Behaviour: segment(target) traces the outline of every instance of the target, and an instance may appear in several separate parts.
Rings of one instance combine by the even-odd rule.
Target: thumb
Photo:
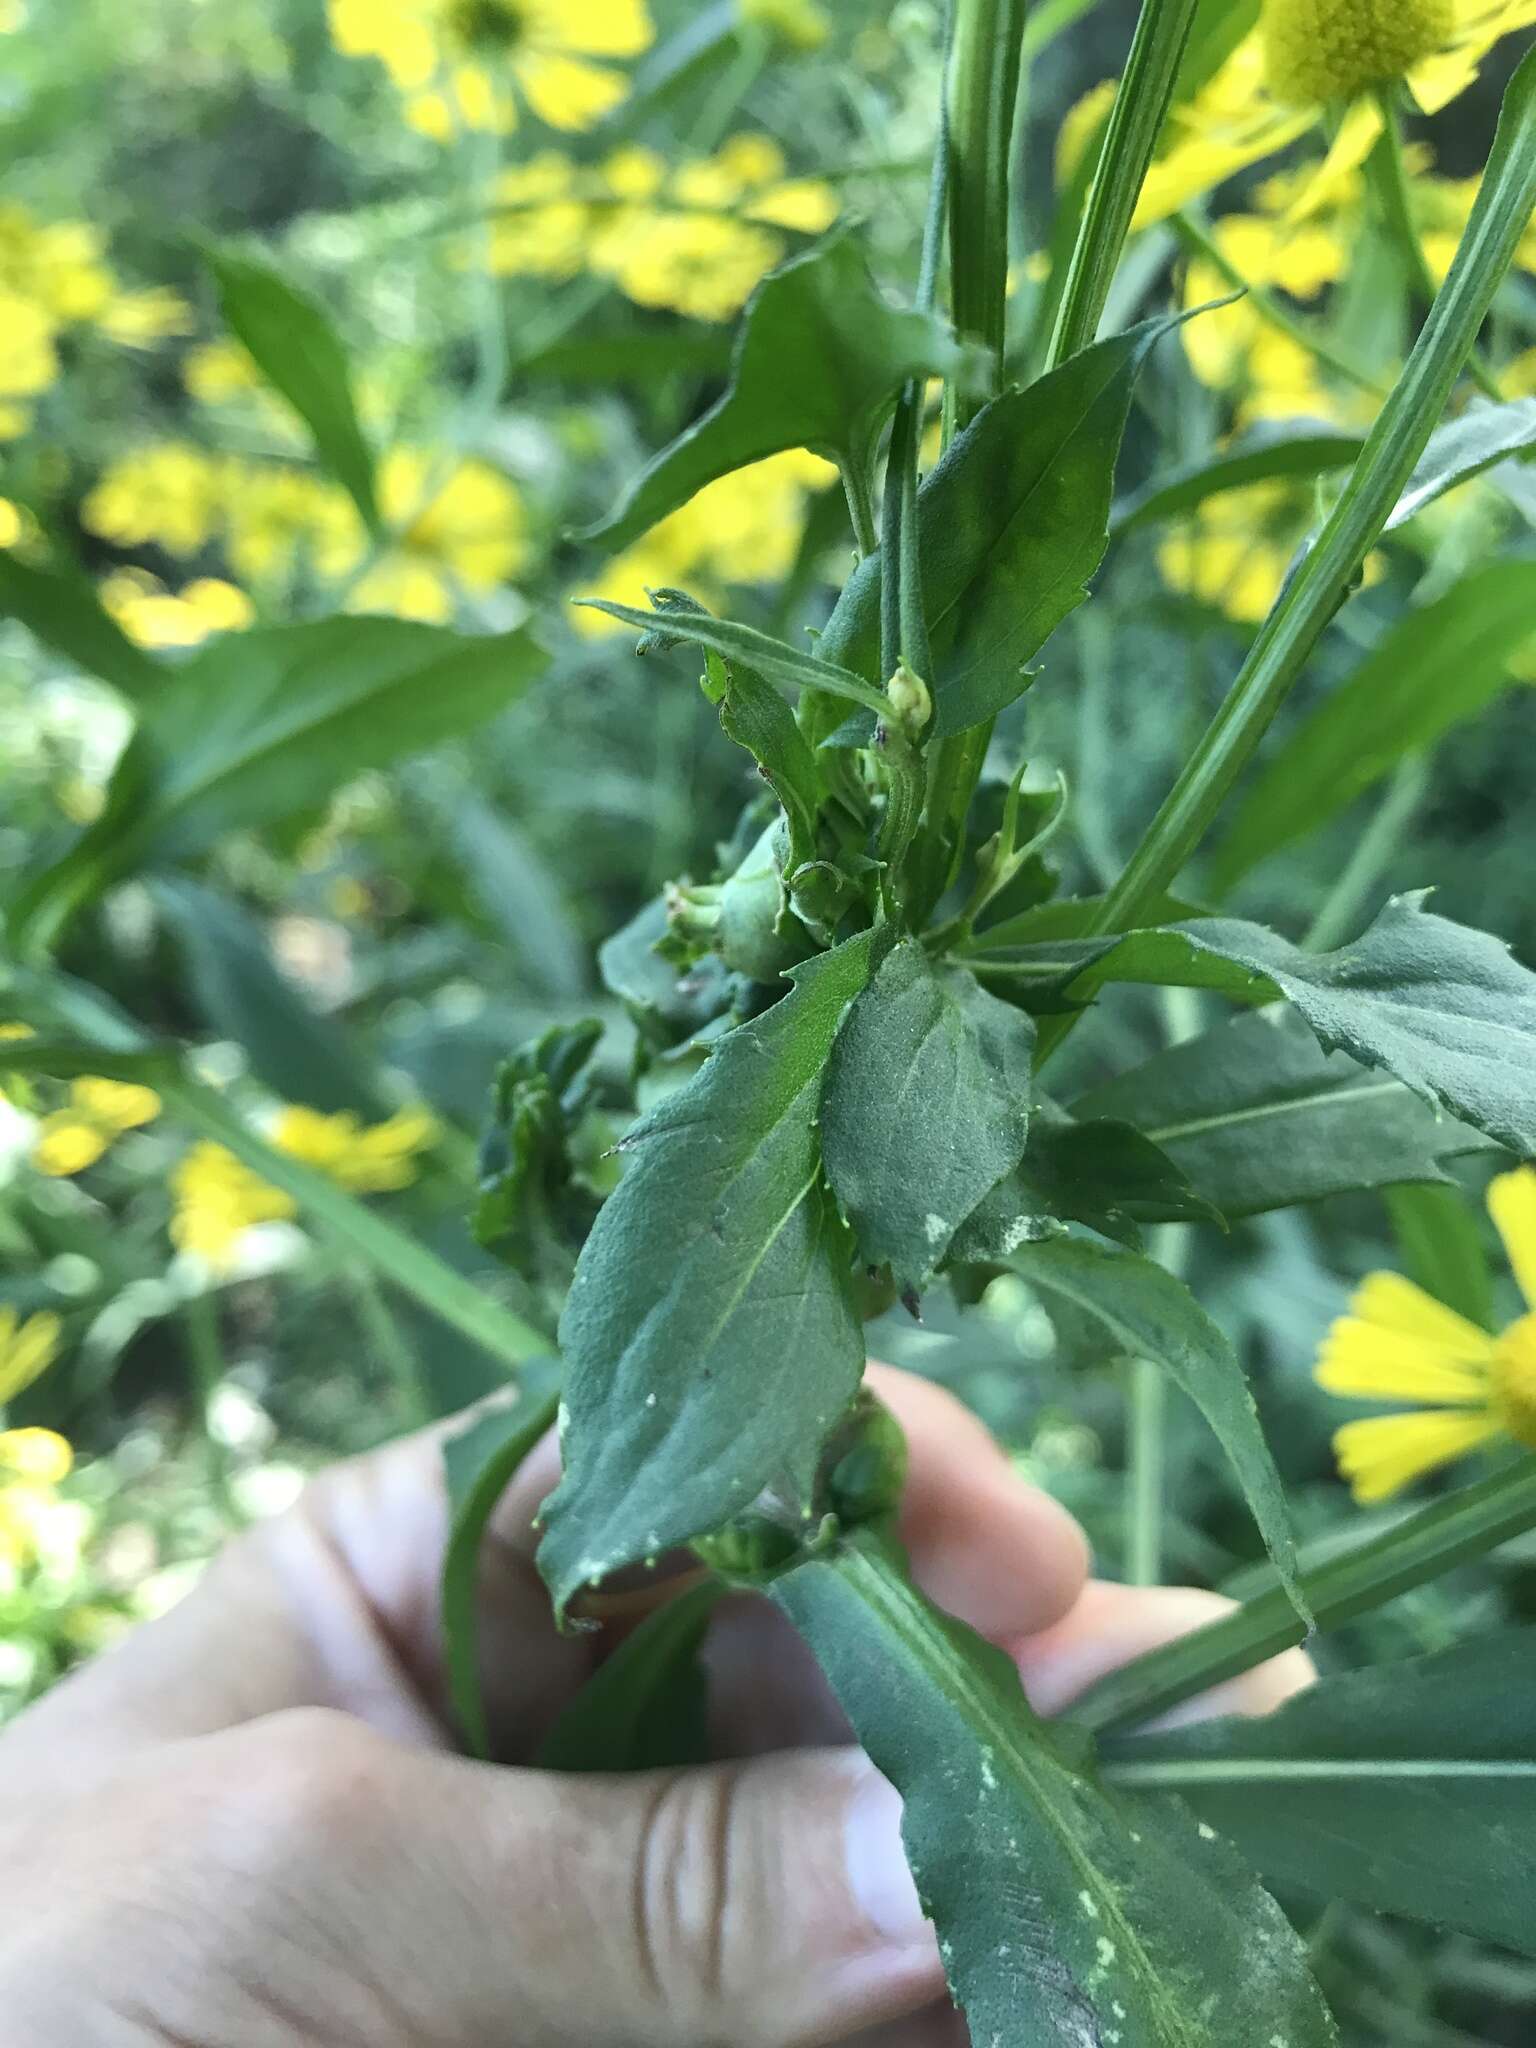
[[[442,1949],[447,1971],[434,2039],[499,2040],[509,2011],[520,2013],[519,2048],[701,2048],[728,2040],[736,2048],[818,2048],[880,2021],[919,2011],[944,1989],[936,1943],[921,1911],[900,1843],[900,1798],[858,1750],[801,1750],[703,1769],[614,1778],[508,1772],[426,1755],[411,1759],[432,1804],[431,1832],[450,1860],[448,1895],[472,1895],[480,1925],[467,1962]],[[418,1971],[424,1951],[417,1903],[399,1949]],[[448,2009],[459,2032],[442,2026]]]

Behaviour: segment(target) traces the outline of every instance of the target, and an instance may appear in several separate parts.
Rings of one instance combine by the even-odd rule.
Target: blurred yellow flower
[[[1504,37],[1536,23],[1536,0],[1266,0],[1262,20],[1203,90],[1171,113],[1164,148],[1142,192],[1135,223],[1141,227],[1166,217],[1244,168],[1280,152],[1343,107],[1322,168],[1309,180],[1297,205],[1302,212],[1327,198],[1338,180],[1363,164],[1383,132],[1383,117],[1370,88],[1403,77],[1423,112],[1439,113],[1473,84],[1488,53]]]
[[[26,1484],[49,1488],[56,1486],[69,1475],[74,1463],[73,1451],[67,1440],[52,1430],[34,1427],[0,1432],[0,1483],[18,1480]]]
[[[66,1439],[43,1427],[0,1431],[0,1564],[11,1578],[35,1564],[49,1546],[50,1527],[60,1511],[56,1491],[73,1467],[73,1452]]]
[[[266,389],[264,382],[246,348],[231,339],[198,344],[186,353],[181,364],[183,382],[189,394],[203,403],[219,404],[233,397],[251,394]]]
[[[546,125],[567,130],[591,129],[625,97],[629,81],[617,65],[643,55],[655,38],[647,0],[458,0],[329,0],[330,33],[337,48],[347,55],[379,58],[406,99],[407,117],[421,132],[445,143],[464,130],[507,130],[515,126],[519,97]]]
[[[24,517],[20,509],[9,499],[0,498],[0,549],[10,549],[21,539],[26,529]]]
[[[737,0],[743,20],[769,27],[786,42],[798,49],[813,51],[823,47],[832,34],[832,18],[815,0]]]
[[[147,571],[123,568],[103,579],[98,592],[103,606],[135,643],[150,648],[189,648],[199,645],[212,634],[244,629],[255,621],[255,609],[245,591],[218,578],[196,578],[173,593]]]
[[[194,318],[191,307],[179,293],[164,287],[152,287],[139,290],[118,292],[104,307],[95,324],[111,338],[128,346],[142,346],[193,332]]]
[[[418,1107],[403,1109],[379,1125],[365,1126],[348,1111],[329,1115],[298,1105],[286,1105],[277,1115],[270,1136],[277,1148],[313,1167],[351,1194],[395,1192],[413,1183],[420,1169],[417,1155],[436,1141],[439,1127],[428,1111]],[[200,1141],[189,1150],[172,1174],[173,1211],[169,1232],[178,1249],[198,1256],[216,1271],[228,1271],[244,1233],[258,1224],[292,1219],[298,1213],[295,1199],[268,1183],[217,1142]]]
[[[806,451],[792,449],[716,480],[601,570],[600,595],[616,601],[644,608],[649,588],[682,586],[709,601],[724,584],[779,582],[789,573],[800,545],[809,494],[828,488],[838,478],[835,466]],[[601,612],[581,607],[571,613],[577,630],[591,637],[630,631]]]
[[[1536,1170],[1526,1166],[1493,1179],[1487,1204],[1530,1310],[1496,1337],[1442,1304],[1400,1274],[1371,1273],[1329,1335],[1316,1366],[1316,1380],[1327,1392],[1353,1399],[1410,1401],[1425,1404],[1411,1411],[1347,1423],[1334,1438],[1341,1471],[1361,1505],[1381,1502],[1416,1480],[1501,1436],[1536,1449]]]
[[[272,1132],[273,1142],[285,1152],[314,1166],[347,1191],[362,1194],[396,1191],[412,1184],[419,1173],[418,1153],[435,1143],[439,1129],[429,1112],[419,1108],[401,1110],[381,1124],[364,1127],[353,1113],[324,1114],[302,1106],[288,1106],[280,1114]]]
[[[1159,545],[1158,563],[1168,587],[1221,610],[1237,622],[1257,624],[1268,614],[1281,588],[1303,530],[1295,493],[1283,483],[1253,484],[1209,499]]]
[[[31,1153],[32,1164],[46,1175],[62,1178],[80,1174],[99,1161],[122,1134],[153,1121],[161,1113],[161,1098],[150,1088],[105,1077],[79,1077],[70,1083],[68,1104],[44,1119]]]
[[[104,539],[129,548],[155,542],[174,554],[193,554],[209,543],[216,530],[227,499],[225,468],[219,460],[189,443],[169,442],[120,458],[108,466],[83,502],[80,518],[89,531]]]
[[[485,595],[508,583],[528,562],[530,554],[523,499],[510,480],[484,462],[466,458],[441,475],[434,455],[424,450],[396,449],[386,455],[379,471],[379,498],[385,522],[396,538],[386,555],[360,578],[347,600],[352,610],[389,612],[430,623],[452,617],[459,589]]]
[[[610,279],[637,304],[710,320],[732,319],[763,277],[787,252],[782,230],[816,235],[830,226],[840,210],[836,192],[820,180],[789,177],[784,154],[770,137],[747,133],[729,139],[714,155],[671,168],[652,150],[628,145],[591,170],[550,151],[501,177],[491,255],[492,268],[502,274],[569,278],[584,270]]]
[[[47,388],[59,373],[59,360],[55,343],[57,325],[45,310],[0,283],[0,439],[12,439],[28,429],[32,417],[30,401]]]
[[[241,579],[256,583],[288,573],[301,556],[307,557],[328,579],[346,575],[362,558],[368,540],[353,502],[339,486],[308,472],[280,465],[234,462],[226,468],[223,510],[226,550],[232,568]]]
[[[0,1304],[0,1408],[10,1403],[37,1379],[56,1358],[62,1330],[61,1318],[47,1311],[36,1312],[22,1321],[14,1308]]]
[[[1186,309],[1214,307],[1185,324],[1180,333],[1187,358],[1202,383],[1233,395],[1237,426],[1299,416],[1332,419],[1340,412],[1315,355],[1303,342],[1275,325],[1249,296],[1227,305],[1214,304],[1232,295],[1228,275],[1216,262],[1197,255],[1188,265],[1183,296]],[[1261,214],[1227,215],[1212,225],[1211,236],[1224,259],[1246,283],[1305,304],[1346,275],[1349,263],[1349,239],[1335,223],[1291,223]]]
[[[170,1235],[178,1249],[201,1258],[217,1271],[227,1267],[244,1233],[257,1224],[290,1219],[298,1208],[291,1196],[269,1185],[225,1148],[205,1139],[192,1146],[170,1175],[173,1201]]]

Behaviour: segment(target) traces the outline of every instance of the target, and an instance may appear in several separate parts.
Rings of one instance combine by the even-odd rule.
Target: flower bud
[[[1269,87],[1278,99],[1295,104],[1324,103],[1352,99],[1374,87],[1400,79],[1417,64],[1447,47],[1455,28],[1455,0],[1266,0],[1262,28]]]
[[[908,734],[914,736],[920,734],[930,722],[933,712],[932,700],[927,684],[903,661],[888,683],[886,693],[896,723]]]

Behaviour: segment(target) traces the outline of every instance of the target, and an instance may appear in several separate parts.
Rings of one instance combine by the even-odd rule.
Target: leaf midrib
[[[1221,1785],[1258,1785],[1272,1783],[1368,1783],[1374,1780],[1421,1782],[1452,1781],[1536,1781],[1536,1759],[1358,1758],[1291,1757],[1287,1758],[1231,1758],[1105,1763],[1105,1778],[1118,1786],[1139,1790],[1175,1791]]]

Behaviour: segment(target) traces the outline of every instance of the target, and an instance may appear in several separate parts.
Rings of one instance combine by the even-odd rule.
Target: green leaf
[[[1383,779],[1405,756],[1426,751],[1458,724],[1476,716],[1516,680],[1511,658],[1536,637],[1536,562],[1509,561],[1481,567],[1428,605],[1398,622],[1359,669],[1322,701],[1268,763],[1242,802],[1214,856],[1213,888],[1225,895],[1257,863],[1309,833]]]
[[[665,1045],[693,1035],[716,1017],[726,1006],[728,995],[724,963],[708,955],[683,974],[656,949],[669,930],[665,899],[655,898],[607,940],[599,950],[599,968],[605,987],[623,1003],[646,1036]]]
[[[581,1586],[724,1525],[772,1484],[807,1502],[823,1439],[856,1393],[864,1360],[862,1332],[851,1294],[849,1249],[822,1177],[817,1120],[827,1059],[843,1015],[870,973],[871,936],[867,933],[795,970],[793,990],[761,1017],[721,1037],[701,1071],[638,1124],[623,1144],[630,1163],[583,1250],[561,1325],[561,1349],[569,1365],[564,1478],[546,1513],[540,1565],[562,1611]]]
[[[1306,1615],[1286,1500],[1241,1363],[1229,1341],[1182,1281],[1142,1255],[1077,1239],[1063,1239],[1019,1245],[1008,1260],[1013,1270],[1047,1297],[1059,1297],[1103,1326],[1125,1358],[1146,1358],[1164,1368],[1201,1411],[1226,1452],[1274,1564],[1294,1605]]]
[[[390,1109],[372,1074],[370,1060],[340,1021],[317,1010],[277,965],[261,925],[238,902],[205,885],[180,876],[156,880],[153,896],[182,955],[188,993],[203,1023],[216,1036],[242,1046],[254,1073],[281,1098],[326,1112],[349,1110],[371,1120],[385,1117]]]
[[[492,1516],[514,1475],[555,1420],[561,1369],[556,1360],[530,1360],[520,1371],[516,1401],[487,1408],[466,1429],[443,1440],[442,1452],[449,1504],[450,1527],[441,1583],[442,1623],[450,1694],[458,1721],[474,1755],[489,1761],[492,1751],[480,1681],[478,1610],[479,1567],[483,1538]]]
[[[1195,510],[1214,497],[1261,482],[1276,480],[1310,480],[1355,463],[1364,445],[1363,437],[1340,431],[1274,429],[1259,432],[1211,456],[1204,456],[1170,475],[1159,477],[1115,504],[1111,535],[1117,540],[1140,526],[1161,522]]]
[[[963,1225],[951,1248],[955,1258],[988,1263],[1007,1259],[1019,1244],[1061,1234],[1051,1219],[1073,1220],[1134,1247],[1139,1246],[1141,1224],[1171,1222],[1223,1222],[1217,1208],[1196,1190],[1176,1160],[1129,1122],[1100,1119],[1079,1122],[1043,1106],[1032,1122],[1029,1144],[1018,1169],[1001,1179]]]
[[[1514,454],[1536,445],[1536,399],[1527,398],[1496,404],[1474,405],[1463,415],[1438,427],[1387,521],[1386,532],[1397,529],[1430,504]]]
[[[1393,899],[1361,939],[1332,953],[1309,955],[1262,926],[1224,919],[1105,940],[1019,950],[1006,964],[1029,983],[1029,955],[1056,974],[1055,989],[1067,1000],[1084,1000],[1108,979],[1210,988],[1260,1001],[1282,993],[1300,1012],[1326,1050],[1342,1050],[1365,1067],[1385,1070],[1508,1149],[1527,1157],[1536,1154],[1536,976],[1515,961],[1502,941],[1429,913],[1423,907],[1427,891]]]
[[[1348,1192],[1445,1179],[1444,1159],[1493,1148],[1485,1136],[1439,1113],[1406,1085],[1338,1053],[1325,1053],[1303,1020],[1290,1011],[1267,1010],[1222,1023],[1076,1099],[1070,1106],[1075,1117],[1129,1119],[1180,1168],[1200,1194],[1230,1220]]]
[[[284,399],[311,433],[320,462],[348,492],[370,530],[380,529],[372,451],[359,422],[346,355],[328,314],[319,303],[266,264],[212,249],[205,253],[218,287],[223,318],[275,392]]]
[[[707,1676],[700,1654],[713,1611],[728,1589],[723,1581],[705,1578],[656,1609],[608,1656],[560,1717],[535,1759],[539,1768],[570,1773],[619,1773],[690,1766],[707,1761]]]
[[[850,232],[841,229],[766,277],[747,305],[734,356],[730,386],[714,408],[653,461],[609,517],[582,536],[620,550],[723,475],[787,449],[806,447],[864,476],[870,470],[876,438],[887,409],[908,379],[955,373],[965,357],[941,323],[927,315],[896,308],[880,293]]]
[[[1481,1328],[1489,1328],[1494,1320],[1492,1273],[1477,1216],[1460,1188],[1453,1186],[1397,1186],[1386,1190],[1386,1202],[1406,1270],[1420,1286]]]
[[[1436,1654],[1328,1677],[1267,1718],[1204,1722],[1175,1732],[1116,1743],[1105,1772],[1117,1785],[1176,1793],[1276,1882],[1320,1896],[1447,1927],[1536,1956],[1536,1868],[1529,1845],[1536,1836],[1536,1631],[1521,1629],[1473,1640]]]
[[[1010,1659],[926,1603],[874,1546],[861,1541],[830,1557],[806,1562],[779,1579],[771,1590],[821,1662],[862,1746],[904,1798],[903,1835],[921,1897],[936,1922],[949,1979],[974,2041],[990,2048],[1108,2048],[1251,2048],[1281,2040],[1289,2048],[1328,2048],[1337,2038],[1294,1929],[1229,1848],[1173,1800],[1144,1800],[1103,1788],[1065,1734],[1034,1719]]]
[[[0,614],[16,619],[42,644],[74,666],[114,686],[123,696],[136,703],[165,687],[172,671],[131,642],[101,604],[91,583],[76,570],[30,564],[7,550],[0,550]]]
[[[526,631],[477,638],[395,619],[342,617],[233,635],[191,658],[154,698],[114,774],[103,814],[55,867],[36,879],[11,908],[12,942],[46,946],[73,912],[124,874],[144,864],[194,855],[233,831],[268,825],[321,802],[345,779],[415,753],[485,720],[514,699],[541,670],[546,656]]]
[[[1016,700],[1028,685],[1024,667],[1086,595],[1086,586],[1105,555],[1114,472],[1137,377],[1151,349],[1173,323],[1157,320],[1089,348],[1029,388],[994,400],[956,439],[919,491],[921,572],[936,668],[934,732],[941,738],[982,722]],[[877,553],[863,562],[845,589],[819,645],[823,660],[872,674],[879,654],[881,569]]]
[[[920,942],[909,937],[892,948],[855,1001],[832,1049],[821,1123],[827,1178],[856,1235],[861,1261],[872,1266],[890,1265],[901,1287],[922,1287],[941,1263],[957,1228],[988,1192],[1023,1156],[1028,1134],[1035,1030],[1028,1016],[985,992],[967,970],[935,964]]]
[[[753,628],[698,612],[666,612],[664,633],[669,643],[682,642],[706,648],[728,662],[755,670],[759,675],[799,690],[814,690],[854,702],[880,716],[890,709],[883,693],[851,671],[793,647]],[[578,602],[636,628],[649,638],[657,632],[657,614],[607,600],[595,599]]]
[[[786,873],[794,873],[802,864],[817,858],[816,827],[823,797],[823,784],[817,760],[786,701],[750,667],[722,662],[721,688],[713,700],[718,702],[721,726],[727,737],[751,754],[784,809],[790,838]]]

